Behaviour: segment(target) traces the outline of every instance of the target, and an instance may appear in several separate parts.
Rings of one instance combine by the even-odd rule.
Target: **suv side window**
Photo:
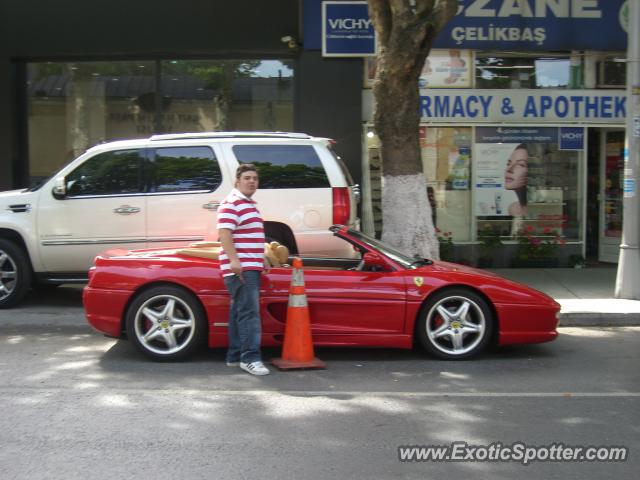
[[[144,156],[144,151],[138,149],[104,152],[89,159],[66,176],[67,196],[124,195],[143,192],[142,169],[142,164]]]
[[[219,165],[212,149],[208,147],[189,146],[191,147],[178,147],[156,148],[152,169],[152,191],[161,193],[172,192],[199,191],[213,191],[222,183],[222,177]]]
[[[321,161],[312,145],[235,145],[231,148],[240,163],[253,163],[259,170],[260,189],[309,188],[320,188],[331,187]]]

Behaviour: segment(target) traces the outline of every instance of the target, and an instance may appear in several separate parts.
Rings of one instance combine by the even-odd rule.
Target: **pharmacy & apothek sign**
[[[420,115],[422,121],[433,121],[470,122],[468,121],[554,123],[567,121],[585,123],[608,123],[617,124],[624,123],[626,116],[626,92],[622,90],[566,90],[562,91],[528,90],[508,90],[470,89],[453,91],[441,89],[423,89],[420,96]]]

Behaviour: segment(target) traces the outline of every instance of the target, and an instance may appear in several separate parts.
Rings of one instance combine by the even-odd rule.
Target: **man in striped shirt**
[[[242,164],[237,168],[235,187],[221,204],[218,210],[217,226],[222,249],[220,256],[220,269],[231,298],[230,312],[228,325],[229,343],[226,358],[226,366],[237,366],[254,375],[266,375],[270,372],[263,364],[260,351],[261,333],[261,321],[259,311],[259,297],[261,273],[264,267],[264,244],[265,240],[263,221],[255,203],[251,198],[258,188],[258,175],[256,167],[250,164]]]

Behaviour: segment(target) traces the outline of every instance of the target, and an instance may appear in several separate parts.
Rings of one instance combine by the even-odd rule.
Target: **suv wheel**
[[[24,251],[14,243],[8,240],[0,239],[0,308],[5,308],[10,307],[18,303],[25,295],[30,287],[32,274],[28,259]]]

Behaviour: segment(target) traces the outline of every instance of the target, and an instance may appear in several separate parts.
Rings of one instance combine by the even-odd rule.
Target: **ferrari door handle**
[[[220,205],[220,202],[212,201],[209,202],[202,205],[202,208],[213,211],[217,210]]]
[[[123,215],[127,215],[140,212],[140,208],[127,205],[123,205],[119,207],[114,209],[114,213],[120,214]]]

